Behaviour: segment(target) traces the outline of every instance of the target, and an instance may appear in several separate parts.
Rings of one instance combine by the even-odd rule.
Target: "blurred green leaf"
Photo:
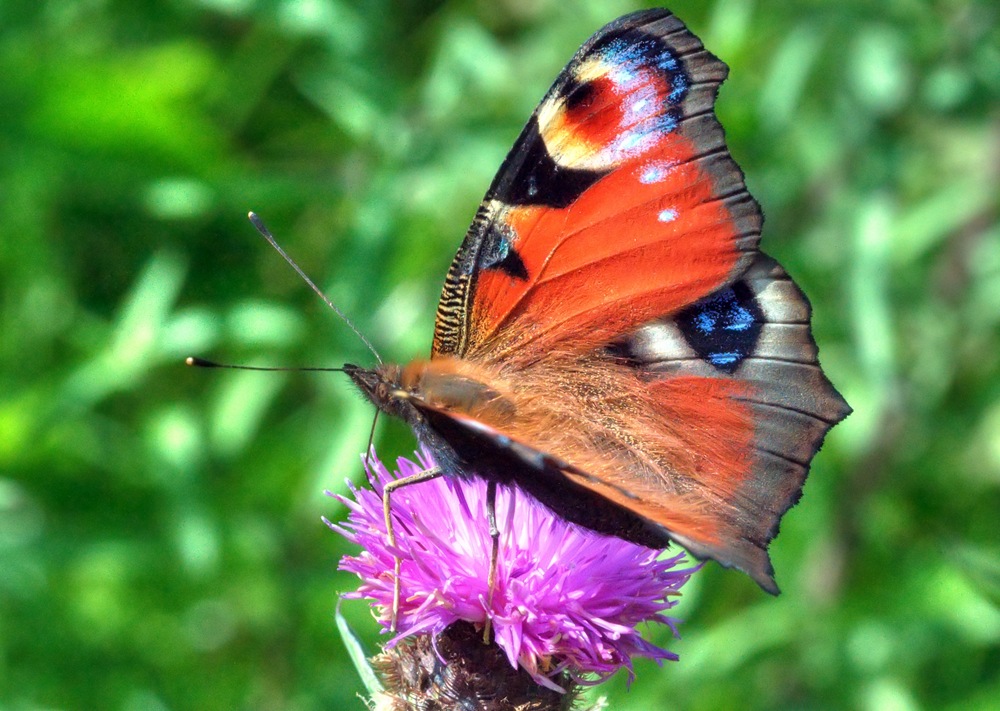
[[[351,660],[355,667],[369,696],[373,696],[383,690],[383,686],[372,668],[364,651],[361,642],[351,629],[347,621],[340,612],[339,603],[335,615],[336,623],[345,647]]]

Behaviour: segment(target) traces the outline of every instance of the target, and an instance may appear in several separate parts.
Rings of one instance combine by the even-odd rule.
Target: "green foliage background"
[[[363,709],[358,681],[332,621],[338,594],[354,583],[335,568],[347,547],[319,521],[345,513],[322,492],[358,475],[372,412],[337,374],[262,374],[191,370],[180,363],[190,353],[241,363],[333,365],[371,361],[364,349],[244,221],[247,209],[259,211],[290,252],[390,359],[427,353],[438,291],[447,265],[490,180],[531,109],[576,47],[599,26],[638,5],[620,0],[454,2],[173,0],[167,2],[6,0],[0,20],[0,709]],[[1000,8],[994,0],[675,1],[672,8],[732,69],[718,107],[734,153],[767,214],[764,247],[784,263],[813,300],[823,364],[857,412],[833,432],[772,550],[784,595],[772,600],[741,575],[710,565],[693,580],[682,606],[681,662],[662,669],[643,663],[630,693],[621,679],[603,688],[614,709],[996,709],[1000,702]],[[383,456],[408,453],[413,442],[401,426],[387,424],[377,437]],[[363,603],[345,610],[374,650],[378,635]]]

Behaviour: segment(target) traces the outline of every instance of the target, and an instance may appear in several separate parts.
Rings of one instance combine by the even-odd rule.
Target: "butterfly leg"
[[[374,453],[373,445],[376,428],[380,411],[376,409],[373,419],[365,457],[365,463],[370,464],[372,460]]]
[[[384,519],[386,526],[388,546],[395,549],[396,541],[394,528],[392,523],[390,497],[393,491],[402,487],[431,480],[440,477],[443,473],[439,467],[434,467],[403,478],[390,481],[384,486],[382,495]],[[393,596],[390,623],[390,633],[395,633],[399,614],[401,591],[401,559],[394,555],[394,566],[393,570],[394,578]]]
[[[489,644],[491,632],[491,622],[492,606],[495,589],[497,573],[499,538],[499,530],[496,520],[496,501],[497,485],[496,481],[490,480],[487,486],[487,498],[486,502],[487,516],[491,541],[491,550],[488,577],[488,587],[487,610],[483,639],[484,643]]]

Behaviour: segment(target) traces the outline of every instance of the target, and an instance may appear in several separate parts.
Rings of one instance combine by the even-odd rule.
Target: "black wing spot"
[[[528,279],[529,275],[523,260],[513,246],[511,237],[503,227],[494,223],[489,225],[483,237],[484,242],[480,254],[480,264],[483,269],[489,269],[501,271],[511,277],[523,281]]]
[[[594,96],[594,86],[593,82],[589,82],[581,83],[571,75],[568,75],[565,84],[562,89],[566,110],[571,111],[575,109],[588,106],[592,103]]]
[[[486,198],[497,200],[509,205],[533,205],[564,208],[570,205],[584,192],[607,174],[607,172],[572,168],[558,165],[548,152],[539,132],[537,118],[533,116],[515,145],[514,151],[508,156]]]
[[[730,374],[734,373],[745,359],[753,354],[764,322],[764,315],[752,291],[746,283],[738,282],[731,287],[721,290],[677,314],[676,321],[683,336],[698,356],[717,369]]]

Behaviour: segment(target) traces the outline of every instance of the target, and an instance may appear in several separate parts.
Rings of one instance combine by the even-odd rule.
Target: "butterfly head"
[[[363,394],[383,412],[409,421],[413,414],[413,406],[408,402],[411,394],[401,385],[402,370],[399,366],[392,364],[382,364],[373,369],[368,369],[346,363],[343,369]]]

